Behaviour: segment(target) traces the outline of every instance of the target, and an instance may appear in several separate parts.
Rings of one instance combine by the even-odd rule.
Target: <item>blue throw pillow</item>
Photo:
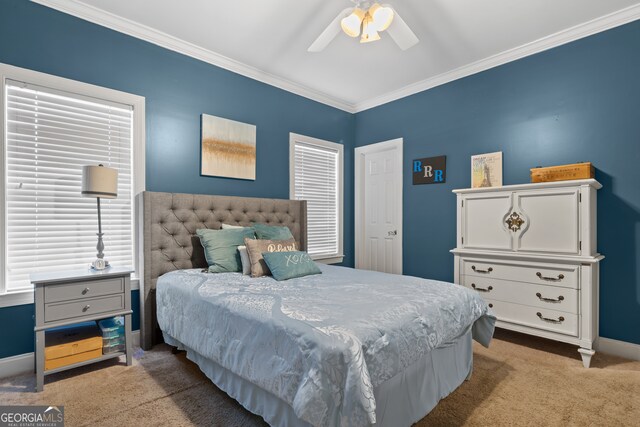
[[[285,226],[271,226],[263,224],[257,223],[252,224],[255,231],[257,238],[261,240],[288,240],[294,238],[289,228]]]
[[[300,277],[322,273],[319,268],[306,252],[298,251],[290,252],[264,252],[262,255],[274,278],[279,281]]]
[[[254,233],[252,228],[242,228],[240,229],[225,229],[221,230],[199,229],[196,232],[204,249],[205,257],[209,266],[208,271],[212,273],[229,272],[242,272],[242,265],[240,255],[238,251],[238,246],[244,245],[244,238],[254,239]]]

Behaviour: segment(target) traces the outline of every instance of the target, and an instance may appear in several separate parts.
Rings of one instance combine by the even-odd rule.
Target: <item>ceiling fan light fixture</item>
[[[341,20],[341,25],[342,29],[348,36],[352,37],[356,37],[360,36],[362,23],[365,18],[366,11],[356,7],[349,15]]]
[[[367,13],[362,24],[363,28],[360,43],[367,43],[375,41],[380,40],[380,36],[376,28],[370,15]]]
[[[382,6],[378,3],[374,3],[367,12],[371,17],[374,25],[376,29],[380,32],[386,30],[390,26],[393,21],[394,17],[394,12],[392,8],[388,6]]]

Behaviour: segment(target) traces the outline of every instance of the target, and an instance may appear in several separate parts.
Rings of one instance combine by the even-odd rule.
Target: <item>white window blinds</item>
[[[295,141],[294,153],[294,183],[293,187],[295,200],[307,200],[308,219],[308,253],[315,259],[333,257],[340,255],[339,216],[340,172],[339,168],[341,151],[324,146]]]
[[[96,257],[97,229],[96,199],[81,197],[82,166],[102,164],[118,169],[118,198],[101,200],[105,256],[112,264],[133,265],[132,178],[132,107],[18,82],[6,81],[5,189],[6,235],[5,290],[9,292],[30,288],[29,274],[36,272],[87,268]]]

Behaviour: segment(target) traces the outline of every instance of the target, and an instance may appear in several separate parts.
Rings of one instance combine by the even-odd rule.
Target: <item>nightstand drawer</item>
[[[45,304],[44,315],[45,322],[50,322],[80,317],[87,317],[97,314],[120,310],[124,309],[125,304],[124,295],[120,294],[97,298],[89,298],[71,302],[55,303]]]
[[[96,280],[53,285],[46,286],[44,290],[44,297],[45,303],[83,299],[96,297],[98,296],[115,294],[124,292],[124,280],[121,278],[116,278],[112,279]]]

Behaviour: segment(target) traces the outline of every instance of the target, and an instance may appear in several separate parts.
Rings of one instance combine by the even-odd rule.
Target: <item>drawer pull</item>
[[[566,277],[562,274],[559,274],[557,278],[543,276],[541,272],[537,272],[536,275],[542,280],[557,282],[560,281]]]
[[[472,283],[472,285],[471,285],[474,290],[481,292],[489,292],[494,289],[493,288],[492,286],[488,286],[487,288],[482,288],[476,287],[476,285]]]
[[[516,212],[512,212],[507,218],[505,221],[506,225],[507,224],[510,231],[516,232],[520,230],[522,225],[526,222],[526,221],[519,216],[521,215]]]
[[[84,306],[82,310],[83,312],[87,312],[90,308],[90,305],[88,304]]]
[[[538,312],[536,313],[539,318],[546,321],[554,323],[561,323],[566,319],[562,316],[559,316],[558,319],[555,319],[544,317],[543,316],[540,312]]]
[[[490,307],[488,308],[493,308],[493,304],[491,303],[487,305]]]
[[[541,301],[550,302],[560,302],[564,300],[564,298],[563,296],[559,296],[557,299],[542,297],[541,293],[536,293],[536,295]]]
[[[479,273],[488,274],[492,272],[493,271],[492,267],[490,267],[486,270],[477,269],[475,266],[476,265],[472,265],[472,270],[475,272]]]
[[[91,290],[89,289],[91,288],[87,287],[83,289],[81,293],[84,295],[85,295]]]

